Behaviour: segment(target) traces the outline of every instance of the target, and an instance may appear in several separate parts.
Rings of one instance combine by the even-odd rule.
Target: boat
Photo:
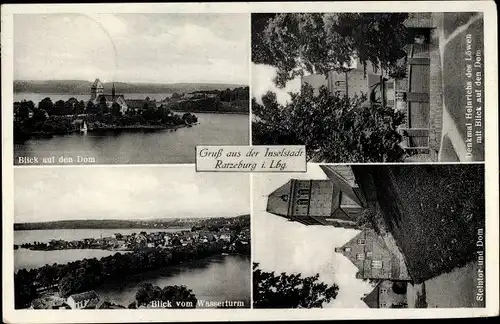
[[[80,133],[83,134],[87,134],[88,129],[86,121],[84,120],[80,127]]]

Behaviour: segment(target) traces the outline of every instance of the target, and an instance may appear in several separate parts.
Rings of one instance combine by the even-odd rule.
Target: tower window
[[[365,255],[361,253],[359,253],[356,255],[356,259],[359,260],[363,260],[365,259]]]
[[[364,239],[358,239],[357,242],[358,245],[365,245],[366,244],[366,240]]]
[[[298,192],[299,195],[309,195],[309,189],[299,189]]]
[[[297,205],[302,206],[307,206],[308,204],[308,200],[306,199],[298,199],[297,201]]]
[[[382,267],[382,261],[380,260],[373,260],[372,263],[372,268],[375,269],[381,269]]]

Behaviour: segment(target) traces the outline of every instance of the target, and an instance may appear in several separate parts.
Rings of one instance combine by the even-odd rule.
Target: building
[[[219,239],[222,240],[227,241],[225,242],[230,242],[231,240],[231,233],[222,233],[219,235]]]
[[[357,227],[356,223],[360,216],[366,204],[365,200],[352,171],[349,166],[331,166],[327,169],[324,169],[330,179],[328,180],[300,180],[292,179],[273,192],[268,197],[267,212],[307,225],[327,225],[339,227],[353,228]]]
[[[365,229],[349,241],[340,248],[335,248],[335,252],[343,254],[346,257],[358,268],[357,278],[362,279],[378,279],[401,280],[411,280],[406,268],[402,265],[402,255],[397,255],[391,252],[382,237],[376,233],[374,229]]]
[[[314,89],[314,94],[318,96],[320,87],[324,86],[331,93],[338,93],[341,95],[346,95],[352,98],[356,96],[366,95],[371,102],[382,103],[382,91],[381,86],[382,75],[379,68],[375,73],[374,68],[369,62],[366,65],[366,75],[365,72],[365,65],[358,61],[354,61],[349,68],[347,72],[338,72],[333,70],[328,72],[327,75],[319,74],[313,74],[301,77],[301,85],[308,84]],[[395,85],[393,80],[384,79],[384,90],[386,94],[386,105],[391,107],[395,105]]]
[[[372,291],[361,299],[371,308],[408,308],[407,293],[407,282],[396,281],[386,280],[381,280],[377,285]]]
[[[146,109],[151,109],[155,111],[162,105],[158,106],[156,101],[154,100],[149,100],[149,98],[145,98],[147,99],[130,99],[126,100],[127,105],[128,109],[132,110],[139,113],[140,112]]]
[[[95,308],[97,305],[99,301],[99,297],[97,293],[93,290],[92,291],[82,292],[84,293],[74,294],[72,295],[67,298],[67,303],[71,308],[72,309],[76,309]]]
[[[100,103],[106,103],[106,104],[110,110],[114,102],[115,103],[119,104],[121,113],[124,114],[128,109],[127,103],[123,95],[117,95],[116,92],[114,82],[112,88],[112,94],[104,94],[104,86],[102,82],[97,78],[91,86],[91,93],[90,100],[94,105],[98,105]]]

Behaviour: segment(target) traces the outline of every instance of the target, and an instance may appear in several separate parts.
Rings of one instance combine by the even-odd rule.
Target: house
[[[67,299],[67,303],[71,308],[72,309],[76,309],[95,308],[97,305],[99,301],[99,297],[97,293],[94,290],[71,295]]]
[[[376,98],[380,91],[380,87],[382,80],[381,70],[377,68],[376,73],[373,65],[368,61],[365,66],[358,60],[353,60],[352,64],[346,68],[346,72],[339,72],[332,70],[325,75],[321,74],[312,74],[301,77],[301,85],[308,84],[314,89],[314,94],[318,96],[320,87],[324,86],[331,93],[338,93],[341,95],[346,95],[350,97],[365,95],[372,101],[376,102],[382,98]],[[391,107],[395,105],[394,80],[385,80],[384,83],[387,96],[386,105]]]
[[[323,225],[352,228],[357,228],[356,223],[360,216],[366,204],[363,194],[358,185],[353,172],[349,166],[330,166],[324,170],[330,180],[300,180],[292,179],[277,189],[268,196],[267,208],[267,212],[307,225]]]
[[[127,99],[126,102],[128,109],[131,111],[139,112],[147,108],[153,109],[155,112],[158,108],[155,100],[152,101],[147,98],[145,99]]]
[[[361,299],[371,308],[408,308],[407,293],[407,282],[396,281],[388,280],[381,280],[373,290]]]
[[[220,233],[219,238],[221,240],[225,240],[223,241],[230,242],[231,240],[231,233],[226,232],[224,233]]]
[[[411,280],[406,267],[402,266],[402,255],[397,255],[391,252],[382,238],[372,229],[365,229],[341,247],[335,248],[335,252],[342,254],[350,260],[359,270],[355,277],[362,279],[383,279],[408,281]]]
[[[112,88],[112,94],[104,94],[104,86],[102,82],[97,78],[91,86],[91,95],[89,101],[96,105],[100,103],[105,103],[110,110],[114,103],[119,104],[121,113],[125,113],[128,109],[127,103],[123,95],[117,95],[116,92],[114,82]]]

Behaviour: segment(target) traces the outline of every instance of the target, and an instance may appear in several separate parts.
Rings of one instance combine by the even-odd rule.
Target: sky
[[[169,167],[142,166],[140,167],[65,167],[19,168],[15,169],[14,214],[16,223],[84,219],[121,219],[128,220],[143,219],[197,217],[231,217],[250,213],[249,174],[215,173],[196,173],[193,166]]]
[[[310,164],[306,173],[270,174],[255,174],[253,180],[253,209],[252,220],[253,242],[253,262],[258,262],[263,270],[268,271],[295,273],[301,273],[305,276],[312,276],[319,272],[320,280],[328,284],[334,283],[339,286],[338,297],[323,307],[327,308],[365,308],[369,307],[360,299],[373,290],[369,284],[355,278],[358,269],[343,255],[334,251],[335,247],[340,247],[358,234],[359,230],[337,228],[329,226],[307,226],[266,212],[267,196],[276,189],[291,179],[328,179],[318,165]]]
[[[193,14],[163,13],[159,14],[24,14],[14,16],[14,80],[85,80],[92,81],[98,78],[105,81],[168,83],[183,82],[203,82],[249,84],[249,14]]]
[[[251,86],[252,97],[256,98],[258,103],[262,103],[261,97],[269,91],[275,92],[277,96],[277,100],[280,104],[284,104],[291,99],[289,92],[299,92],[301,87],[301,83],[300,78],[296,78],[288,82],[287,83],[284,89],[280,89],[274,84],[273,79],[276,75],[276,70],[273,66],[261,64],[256,64],[252,63],[252,88]]]

